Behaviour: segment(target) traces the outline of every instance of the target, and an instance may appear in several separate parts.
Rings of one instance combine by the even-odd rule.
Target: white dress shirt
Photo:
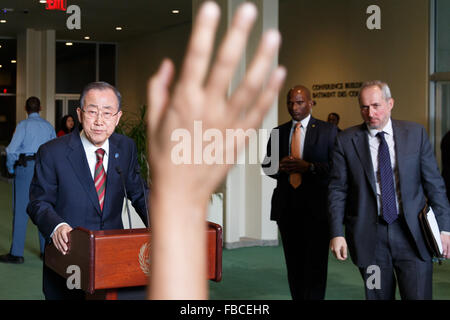
[[[390,119],[382,131],[386,132],[384,136],[388,146],[390,156],[391,164],[394,174],[394,185],[396,196],[397,213],[400,214],[401,210],[401,194],[399,191],[399,178],[397,164],[396,160],[395,145],[394,136],[393,132],[391,119]],[[380,142],[379,138],[375,136],[380,131],[376,129],[369,129],[368,127],[369,132],[368,136],[369,140],[369,145],[372,162],[374,170],[376,185],[377,198],[378,210],[378,215],[382,214],[381,213],[381,193],[380,182],[378,174],[378,149]],[[450,232],[446,231],[441,231],[442,234],[450,235]]]
[[[105,152],[103,159],[103,166],[106,173],[107,173],[108,166],[109,144],[109,139],[106,140],[102,146],[98,147],[97,147],[90,142],[87,138],[84,131],[83,130],[80,134],[81,141],[84,149],[93,180],[94,180],[95,167],[97,160],[96,154],[95,153],[97,149],[102,148]]]

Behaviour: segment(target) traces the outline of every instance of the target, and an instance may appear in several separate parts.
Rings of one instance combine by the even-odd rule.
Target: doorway
[[[436,128],[436,155],[438,164],[442,169],[441,162],[441,151],[440,144],[444,136],[450,129],[450,81],[436,81],[436,95],[435,99],[436,113],[436,120],[435,124]]]
[[[79,102],[80,94],[55,94],[55,128],[57,133],[61,128],[61,119],[66,115],[70,114],[74,118],[75,122],[75,127],[79,127],[79,123],[76,110],[79,106]]]

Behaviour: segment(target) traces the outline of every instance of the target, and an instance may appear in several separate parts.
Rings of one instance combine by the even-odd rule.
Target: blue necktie
[[[382,214],[385,221],[390,224],[396,220],[398,216],[397,212],[396,203],[396,198],[394,184],[394,177],[390,159],[389,150],[387,143],[384,136],[385,132],[380,132],[375,135],[380,139],[380,143],[378,151],[378,166],[380,179],[381,197]]]

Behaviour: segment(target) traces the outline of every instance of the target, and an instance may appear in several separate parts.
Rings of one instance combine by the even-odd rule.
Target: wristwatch
[[[309,172],[314,174],[315,172],[315,167],[313,163],[310,163],[309,167],[308,171],[309,169]]]

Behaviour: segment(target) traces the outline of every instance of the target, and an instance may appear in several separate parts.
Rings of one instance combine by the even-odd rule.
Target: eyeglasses
[[[98,108],[92,108],[87,108],[85,111],[82,107],[81,110],[81,111],[85,113],[87,118],[92,119],[98,119],[96,118],[100,115],[104,120],[110,120],[120,112],[120,110],[115,113],[112,112],[108,110],[99,112]]]

